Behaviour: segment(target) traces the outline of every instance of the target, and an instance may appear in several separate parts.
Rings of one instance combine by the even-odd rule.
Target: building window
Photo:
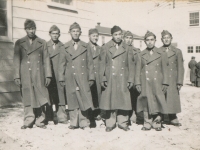
[[[188,46],[188,53],[193,53],[193,46]]]
[[[200,46],[196,46],[196,53],[200,53]]]
[[[190,26],[199,26],[199,12],[192,12],[194,13],[190,13]]]
[[[52,0],[52,2],[56,2],[62,4],[69,5],[73,5],[73,0]]]
[[[7,19],[7,1],[5,0],[0,0],[0,36],[7,36],[8,34]]]

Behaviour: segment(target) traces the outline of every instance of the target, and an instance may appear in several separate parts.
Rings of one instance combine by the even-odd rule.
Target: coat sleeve
[[[128,51],[128,65],[129,71],[128,82],[134,83],[135,69],[135,64],[134,60],[135,62],[133,53],[132,49],[129,48]]]
[[[135,85],[141,85],[141,72],[142,66],[141,55],[139,52],[136,57],[136,61],[135,72]]]
[[[161,63],[162,67],[163,81],[163,83],[161,84],[165,85],[169,85],[169,69],[168,64],[169,66],[169,61],[167,55],[167,53],[162,53],[161,56],[162,65]]]
[[[59,55],[58,70],[58,80],[61,81],[65,81],[65,74],[67,59],[66,58],[66,54],[64,46],[63,46],[60,51]]]
[[[99,73],[100,83],[107,81],[105,74],[106,64],[106,53],[105,46],[103,46],[102,45],[100,54],[99,59],[99,66],[100,68]]]
[[[89,80],[95,80],[94,71],[94,66],[93,59],[90,47],[88,44],[87,49],[87,66],[89,74]]]
[[[177,84],[179,84],[183,85],[184,73],[184,72],[183,57],[182,52],[180,49],[177,54],[177,63],[178,73]]]
[[[14,48],[14,56],[13,60],[14,68],[14,79],[20,79],[21,78],[20,71],[21,56],[20,49],[20,41],[18,41],[20,40],[16,41]]]
[[[52,73],[50,61],[50,58],[47,47],[47,44],[44,40],[43,58],[43,62],[45,70],[45,77],[47,78],[48,77],[52,77]]]

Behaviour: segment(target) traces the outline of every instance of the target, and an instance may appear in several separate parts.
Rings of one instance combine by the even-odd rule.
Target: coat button
[[[113,59],[112,60],[113,62]]]
[[[31,68],[28,69],[31,70]]]
[[[83,65],[82,67],[84,67]]]
[[[95,66],[94,67],[95,69]]]
[[[84,74],[83,72],[82,74]]]
[[[71,67],[74,68],[74,66]]]
[[[148,66],[147,64],[146,67]]]
[[[40,53],[39,56],[40,58]]]
[[[39,60],[38,63],[40,62]]]
[[[158,63],[157,66],[159,65]]]
[[[154,72],[157,73],[157,71]]]
[[[76,74],[74,73],[73,73],[74,75]]]
[[[39,68],[36,69],[39,70]]]
[[[83,61],[85,60],[84,58]]]
[[[30,61],[26,62],[29,63],[30,63]]]
[[[172,61],[172,63],[173,63],[173,62]]]
[[[95,73],[96,75],[96,72]]]
[[[148,80],[149,80],[149,78],[145,78]]]
[[[122,76],[124,74],[119,74]]]
[[[111,67],[114,69],[114,66]]]
[[[171,68],[171,70],[172,70],[172,69]]]
[[[115,75],[115,73],[112,74]]]
[[[124,60],[123,62],[125,62]]]
[[[123,70],[125,68],[120,68]]]
[[[153,79],[156,80],[156,78]]]
[[[145,72],[148,73],[148,71]]]

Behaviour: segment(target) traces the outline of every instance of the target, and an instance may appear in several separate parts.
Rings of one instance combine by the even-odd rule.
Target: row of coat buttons
[[[113,69],[116,67],[112,66]],[[125,68],[120,68],[123,70]]]
[[[112,75],[117,75],[114,73],[112,73]],[[121,77],[123,74],[120,74]]]

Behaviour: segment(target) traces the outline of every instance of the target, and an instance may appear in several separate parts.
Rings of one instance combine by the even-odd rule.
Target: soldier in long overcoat
[[[95,109],[94,111],[90,111],[90,116],[91,126],[95,127],[96,126],[95,119],[98,120],[102,119],[101,118],[100,115],[99,102],[101,95],[101,87],[99,79],[99,58],[101,47],[97,44],[99,37],[99,33],[97,29],[90,29],[89,32],[89,40],[88,46],[90,47],[92,56],[93,58],[94,68],[94,72],[95,80],[94,84],[90,87],[92,95],[93,105]]]
[[[63,43],[59,41],[60,33],[60,29],[55,25],[54,25],[50,28],[49,33],[49,34],[51,38],[52,39],[47,42],[48,51],[50,56],[51,65],[52,69],[52,79],[50,84],[48,88],[49,92],[50,99],[51,103],[51,107],[50,112],[51,113],[53,109],[53,114],[51,118],[53,118],[54,124],[60,123],[67,124],[68,122],[67,113],[65,112],[66,108],[67,100],[66,102],[65,90],[63,86],[61,86],[58,80],[58,70],[59,56],[61,49],[64,49],[64,47]]]
[[[161,33],[163,45],[160,49],[161,52],[167,53],[168,58],[169,62],[168,69],[169,67],[169,84],[166,95],[166,99],[167,103],[168,113],[170,124],[177,126],[178,126],[182,125],[180,124],[176,115],[176,114],[181,112],[181,109],[180,96],[179,92],[183,84],[184,74],[184,68],[182,51],[179,49],[171,45],[172,38],[172,34],[166,30],[162,30],[164,31]]]
[[[92,56],[90,48],[87,43],[83,42],[79,38],[81,34],[81,27],[76,23],[75,23],[70,26],[70,32],[72,39],[64,45],[65,49],[60,52],[59,64],[58,75],[59,81],[62,85],[63,87],[65,84],[69,112],[70,116],[70,124],[69,128],[71,129],[75,129],[79,127],[83,129],[88,129],[90,122],[88,118],[88,110],[92,108],[93,110],[93,105],[91,92],[90,87],[94,82],[95,79],[94,74],[94,68]]]
[[[196,57],[192,56],[191,60],[188,65],[188,66],[190,70],[190,80],[192,84],[192,86],[196,86],[196,77],[197,79],[196,74],[196,67],[197,61],[196,63],[195,58]]]
[[[133,57],[133,53],[129,46],[125,44],[122,40],[122,30],[119,26],[114,26],[111,30],[112,40],[107,43],[102,47],[100,55],[100,82],[103,88],[102,94],[100,102],[100,108],[106,111],[105,120],[106,118],[106,131],[109,132],[113,130],[116,126],[116,122],[118,122],[118,127],[124,131],[128,131],[129,129],[128,125],[129,113],[132,108],[130,94],[129,89],[133,86],[134,78],[134,72],[133,65],[134,67]]]
[[[136,106],[137,98],[139,95],[139,93],[135,87],[134,85],[130,90],[131,97],[132,107],[133,108],[130,112],[130,121],[132,121],[132,123],[136,123],[136,122],[138,123],[143,122],[143,113],[136,113]],[[124,34],[124,42],[128,45],[129,45],[132,50],[134,59],[134,73],[135,71],[137,54],[141,52],[140,49],[137,48],[132,45],[133,41],[133,35],[130,31],[126,31]]]
[[[35,121],[36,126],[43,128],[47,128],[46,127],[43,122],[45,121],[45,105],[49,104],[49,94],[47,88],[51,80],[50,78],[52,77],[51,70],[49,54],[48,54],[46,42],[35,35],[36,25],[34,21],[27,19],[24,24],[25,29],[27,36],[16,41],[14,51],[14,79],[16,84],[20,87],[22,95],[22,99],[24,106],[24,125],[20,129],[32,128]]]
[[[161,125],[162,114],[166,114],[168,113],[167,108],[167,104],[165,98],[165,94],[167,89],[168,83],[168,60],[167,55],[166,53],[162,53],[159,49],[155,47],[156,37],[153,33],[148,31],[145,35],[145,42],[147,46],[147,48],[140,53],[139,52],[136,65],[136,69],[135,84],[137,89],[140,94],[138,98],[137,105],[137,112],[139,112],[143,111],[144,115],[144,124],[142,130],[149,130],[153,127],[156,131],[160,131],[162,130]]]
[[[199,61],[196,65],[196,78],[197,76],[196,82],[196,86],[199,87],[200,87],[200,63]]]

